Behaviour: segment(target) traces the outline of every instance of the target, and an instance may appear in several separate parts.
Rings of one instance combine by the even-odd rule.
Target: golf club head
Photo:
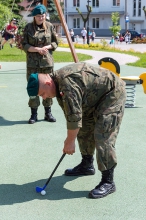
[[[36,192],[39,193],[44,189],[40,187],[36,187]]]
[[[43,188],[37,186],[36,188],[36,192],[39,193],[44,190],[50,181],[53,175],[61,162],[65,156],[67,154],[64,153],[61,157],[53,171],[47,181]]]

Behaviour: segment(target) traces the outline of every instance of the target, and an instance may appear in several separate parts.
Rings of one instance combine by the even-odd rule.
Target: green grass
[[[11,48],[7,42],[4,46],[4,49],[0,50],[0,62],[25,62],[26,60],[26,55],[24,51],[20,50],[15,47]],[[54,62],[58,62],[56,63],[63,62],[74,62],[71,52],[67,52],[55,51],[53,54]],[[83,61],[87,60],[92,59],[92,56],[87,55],[85,54],[81,54],[79,53],[77,54],[79,61]]]
[[[125,65],[133,66],[137,67],[146,68],[146,53],[143,53],[131,51],[129,50],[130,51],[125,51],[124,49],[124,51],[116,49],[114,50],[107,50],[103,49],[105,50],[101,49],[103,50],[100,49],[100,51],[106,51],[110,52],[119,53],[126,54],[134,56],[139,57],[139,61],[138,59],[135,63],[128,63]]]
[[[122,53],[130,55],[139,57],[139,60],[134,63],[127,63],[127,65],[132,66],[146,68],[146,53],[134,52],[127,51],[129,52],[125,51],[123,52]]]
[[[3,50],[0,50],[0,61],[7,62],[24,62],[26,61],[26,57],[25,52],[24,52],[20,50],[15,47],[11,48],[10,47],[8,43],[6,43]],[[114,48],[116,49],[106,48],[103,49],[99,48],[86,48],[86,50],[92,50],[110,52],[127,54],[139,57],[139,60],[134,63],[128,63],[127,65],[138,67],[146,68],[146,53],[142,53],[133,51],[124,51]],[[58,63],[61,62],[74,62],[71,52],[68,52],[56,51],[53,53],[54,61]],[[78,53],[77,54],[79,61],[84,61],[92,59],[92,57],[86,54],[82,54]],[[84,49],[83,47],[82,49]]]
[[[122,50],[118,48],[114,48],[108,47],[110,46],[106,43],[105,47],[104,44],[100,43],[97,43],[98,47],[97,45],[97,48],[95,43],[94,47],[89,47],[86,45],[75,44],[75,48],[88,50],[93,50],[106,52],[110,52],[126,54],[134,56],[139,57],[139,61],[138,59],[135,63],[127,63],[126,65],[138,67],[146,68],[146,53],[141,53],[136,51],[136,52],[132,49],[128,50],[130,51],[124,50]],[[66,47],[64,48],[68,47],[67,48],[69,47],[68,44],[64,44],[64,46],[62,43],[61,47]]]

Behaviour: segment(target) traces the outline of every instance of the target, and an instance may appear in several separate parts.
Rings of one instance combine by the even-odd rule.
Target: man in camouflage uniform
[[[44,73],[52,73],[54,65],[54,63],[52,55],[52,51],[53,51],[57,48],[58,44],[57,40],[56,33],[51,23],[46,21],[46,7],[43,5],[39,4],[33,9],[32,16],[34,17],[34,21],[30,23],[27,24],[24,30],[24,32],[22,42],[22,47],[25,52],[26,52],[27,58],[27,81],[31,73],[35,73],[39,72]],[[29,106],[31,109],[31,116],[28,122],[28,123],[32,124],[36,122],[37,120],[37,110],[40,103],[39,97],[38,96],[33,100],[29,100]],[[48,98],[42,102],[43,105],[45,109],[45,115],[44,119],[50,122],[54,122],[57,120],[52,116],[51,112],[52,98]]]
[[[68,134],[64,144],[63,153],[72,154],[75,152],[75,139],[77,138],[82,158],[81,163],[72,169],[68,169],[65,171],[65,175],[92,175],[96,173],[93,164],[93,155],[96,147],[96,156],[98,168],[102,173],[102,177],[101,181],[89,194],[89,198],[101,198],[115,191],[116,189],[113,177],[114,169],[117,163],[115,148],[116,139],[118,134],[124,111],[126,96],[125,83],[113,73],[106,69],[99,68],[83,63],[75,63],[77,64],[72,64],[58,70],[51,74],[51,76],[42,74],[35,75],[31,75],[28,82],[27,89],[29,97],[38,95],[43,97],[44,99],[48,97],[56,97],[59,104],[64,112],[67,123]]]

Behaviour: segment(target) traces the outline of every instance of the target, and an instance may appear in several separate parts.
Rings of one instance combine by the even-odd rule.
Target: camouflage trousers
[[[116,102],[112,105],[108,106],[106,110],[104,109],[105,105],[104,104],[94,110],[89,116],[83,115],[82,120],[82,128],[80,128],[77,138],[80,150],[80,152],[84,155],[93,155],[96,148],[96,157],[98,168],[101,171],[107,170],[111,168],[117,164],[117,159],[115,149],[115,144],[121,123],[124,112],[126,97],[126,92],[125,90],[120,96]],[[102,113],[102,106],[104,110]]]
[[[27,82],[28,80],[28,79],[31,73],[52,73],[53,69],[51,68],[32,68],[28,67],[27,70],[27,74],[26,78],[27,76]],[[38,95],[35,99],[29,99],[28,106],[29,104],[29,107],[33,108],[37,108],[40,104],[40,99]],[[48,107],[52,105],[53,103],[53,102],[52,98],[46,98],[48,99],[42,100],[42,103],[44,107]]]

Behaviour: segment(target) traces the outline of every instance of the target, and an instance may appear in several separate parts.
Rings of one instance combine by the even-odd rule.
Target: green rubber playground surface
[[[27,103],[28,99],[26,88],[25,63],[2,63],[2,68],[0,71],[0,220],[90,220],[146,220],[146,194],[145,190],[146,182],[146,164],[145,160],[146,156],[146,96],[143,92],[142,84],[136,86],[136,108],[125,108],[125,113],[116,145],[118,161],[118,165],[115,171],[115,180],[117,191],[114,193],[102,199],[95,200],[87,198],[89,191],[95,187],[101,179],[101,175],[97,168],[96,161],[94,163],[96,170],[96,174],[92,176],[74,177],[68,177],[63,175],[65,169],[74,167],[82,160],[77,145],[76,152],[73,156],[66,155],[54,175],[46,189],[47,193],[44,197],[35,192],[35,186],[43,187],[48,178],[62,155],[63,144],[66,137],[66,125],[64,115],[55,98],[52,108],[52,112],[57,120],[56,124],[43,121],[44,111],[42,104],[39,108],[38,113],[38,122],[33,125],[26,124],[31,114]],[[139,76],[145,69],[126,66],[124,64],[121,68],[121,76]],[[55,64],[55,70],[67,64],[65,63]]]

